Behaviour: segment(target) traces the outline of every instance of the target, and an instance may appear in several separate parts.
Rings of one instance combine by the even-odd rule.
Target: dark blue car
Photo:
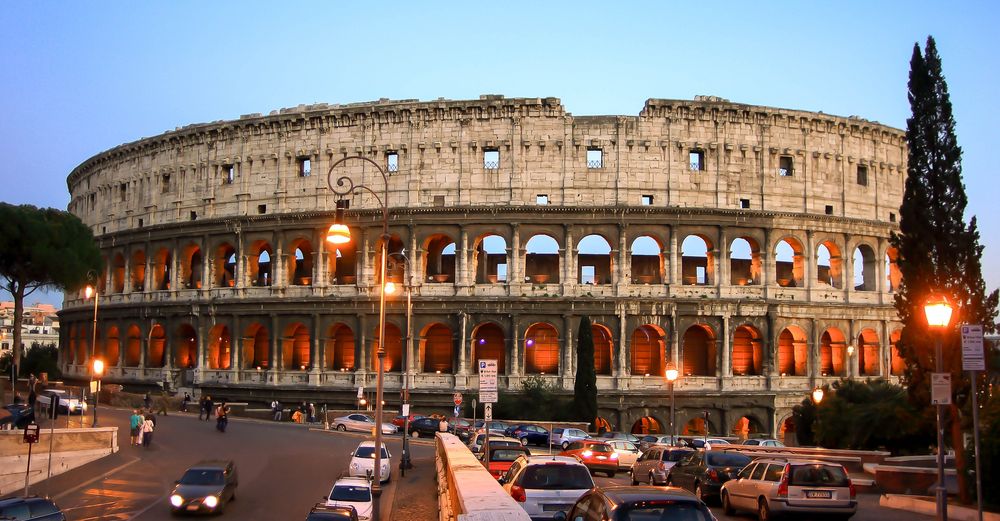
[[[549,432],[545,429],[539,426],[531,424],[520,424],[509,426],[505,432],[507,436],[519,439],[522,445],[526,446],[530,444],[541,445],[546,445],[549,441]]]

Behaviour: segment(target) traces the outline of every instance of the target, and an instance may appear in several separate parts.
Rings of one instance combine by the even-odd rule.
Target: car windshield
[[[183,485],[220,485],[224,483],[224,474],[222,470],[210,469],[189,469],[183,476],[179,483]]]
[[[849,480],[842,467],[829,465],[817,464],[812,465],[798,465],[792,466],[790,476],[789,485],[794,486],[816,486],[845,487],[849,486]]]
[[[748,464],[752,460],[749,457],[741,454],[726,452],[709,452],[706,456],[706,462],[708,466],[723,467],[742,467]]]
[[[547,464],[529,466],[525,471],[520,485],[526,489],[564,489],[577,490],[594,488],[594,483],[588,470],[584,465]]]
[[[496,450],[492,450],[490,454],[490,461],[505,462],[511,462],[515,460],[520,456],[525,455],[526,451],[522,450],[506,449],[500,449]]]
[[[372,498],[370,488],[362,486],[352,485],[335,485],[330,495],[330,500],[352,502],[370,502]]]
[[[375,458],[375,451],[373,446],[364,446],[357,449],[354,456],[360,458]],[[386,449],[383,446],[381,453],[381,458],[388,458],[389,456]]]
[[[689,502],[669,502],[663,505],[649,504],[630,509],[622,514],[619,519],[630,521],[710,521],[714,519],[705,508],[697,504]]]

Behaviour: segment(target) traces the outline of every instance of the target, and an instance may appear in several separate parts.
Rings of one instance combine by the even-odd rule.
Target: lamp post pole
[[[406,330],[404,346],[405,354],[404,358],[406,363],[403,368],[403,382],[404,386],[401,396],[401,403],[409,405],[409,388],[411,357],[412,352],[411,348],[412,284],[412,277],[408,272],[410,268],[408,259],[404,253],[398,252],[390,255],[394,258],[399,258],[404,268],[404,276],[407,283],[403,284],[406,295]],[[401,410],[404,416],[402,451],[399,467],[401,471],[401,475],[405,476],[405,470],[411,469],[412,465],[409,448],[408,433],[410,411],[408,409],[405,413]],[[389,293],[393,293],[388,289],[394,285],[390,282],[385,290]]]
[[[668,366],[665,375],[669,383],[670,397],[670,423],[671,445],[677,445],[677,438],[675,415],[675,391],[674,393],[675,382],[679,374],[676,368],[672,364]]]
[[[944,373],[944,368],[942,338],[950,322],[953,309],[948,299],[940,295],[932,295],[923,305],[928,326],[935,335],[935,352],[936,374]],[[943,521],[947,520],[947,491],[945,481],[944,409],[946,403],[950,403],[950,388],[947,402],[938,401],[936,405],[937,451],[937,483],[935,494],[938,520]]]
[[[378,163],[368,158],[360,156],[347,156],[333,163],[328,170],[327,180],[328,186],[332,192],[341,198],[337,203],[337,220],[342,219],[342,213],[348,206],[344,197],[362,191],[370,193],[380,204],[382,212],[382,230],[379,257],[379,334],[376,354],[377,370],[375,409],[375,443],[372,494],[376,498],[373,504],[372,521],[379,521],[380,508],[381,478],[383,403],[383,379],[384,373],[383,360],[385,356],[385,309],[387,254],[390,237],[388,233],[388,176]],[[336,179],[337,187],[347,187],[340,190],[334,187],[332,176],[335,169],[349,160],[357,160],[371,164],[381,174],[383,182],[383,197],[363,183],[356,185],[349,176],[342,176]],[[349,242],[349,229],[340,222],[335,222],[331,227],[327,237],[328,241],[334,243]]]
[[[94,297],[94,307],[92,329],[92,339],[90,359],[91,381],[92,388],[97,374],[96,344],[99,292],[96,282],[97,272],[92,270],[88,272],[88,278],[93,284],[86,287],[85,292],[86,298]],[[94,406],[92,428],[98,427],[98,407],[99,395],[95,391],[94,396]],[[66,415],[69,416],[69,410]]]

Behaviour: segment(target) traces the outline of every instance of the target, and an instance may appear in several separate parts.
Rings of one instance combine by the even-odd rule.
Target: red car
[[[618,455],[614,449],[606,442],[598,440],[581,440],[569,444],[566,450],[562,451],[559,455],[573,457],[585,465],[591,473],[602,472],[610,477],[614,477],[619,468]]]
[[[402,430],[405,426],[405,422],[408,417],[400,415],[395,417],[391,422]],[[412,423],[417,419],[426,417],[425,416],[410,413],[409,418],[409,422]]]
[[[531,456],[530,451],[526,448],[519,445],[517,446],[498,446],[490,448],[489,453],[489,463],[487,467],[488,470],[494,478],[498,479],[504,475],[510,468],[515,460],[521,456]],[[485,458],[482,464],[486,465]]]

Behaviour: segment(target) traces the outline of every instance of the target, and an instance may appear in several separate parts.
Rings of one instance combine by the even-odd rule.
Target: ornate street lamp
[[[814,404],[819,405],[822,401],[824,397],[825,392],[822,387],[817,387],[811,392],[811,397]]]
[[[331,192],[338,196],[335,221],[328,230],[327,241],[336,244],[344,244],[351,240],[350,230],[344,223],[344,212],[350,206],[346,196],[365,191],[375,197],[382,209],[382,230],[379,257],[379,325],[378,347],[376,352],[377,370],[375,409],[376,422],[375,431],[375,450],[372,489],[373,496],[379,498],[381,493],[381,458],[382,436],[383,386],[383,360],[385,356],[385,308],[387,253],[390,237],[388,233],[388,176],[378,163],[368,158],[360,156],[347,156],[333,163],[328,170],[327,182]],[[349,176],[342,176],[336,179],[336,186],[345,188],[339,189],[334,187],[332,175],[335,169],[349,160],[356,160],[369,163],[381,174],[383,182],[383,197],[364,184],[355,184]],[[372,521],[379,521],[379,501],[377,498],[373,503]]]
[[[92,363],[93,379],[97,382],[96,389],[94,393],[94,404],[92,428],[96,428],[98,425],[98,405],[101,379],[104,371],[104,361],[98,358],[94,358]]]
[[[96,353],[97,323],[99,295],[96,284],[98,273],[91,269],[87,274],[87,278],[92,284],[85,287],[85,298],[89,300],[92,296],[94,300],[94,308],[92,328],[92,340],[90,357],[91,361],[91,383],[96,379],[99,383],[100,373],[103,373],[104,366],[103,361],[96,359]],[[98,424],[97,411],[98,394],[94,393],[94,414],[92,427],[97,427]]]
[[[933,295],[925,302],[924,309],[928,326],[935,333],[935,351],[936,373],[944,373],[942,349],[942,337],[950,322],[953,310],[951,303],[942,295]],[[947,520],[947,492],[945,486],[945,475],[944,471],[945,457],[943,422],[944,409],[945,405],[940,403],[936,405],[937,441],[937,482],[936,492],[937,520]]]
[[[670,423],[671,445],[676,445],[676,435],[677,437],[675,419],[675,400],[674,385],[679,375],[679,371],[670,363],[664,373],[669,385],[670,395]]]

